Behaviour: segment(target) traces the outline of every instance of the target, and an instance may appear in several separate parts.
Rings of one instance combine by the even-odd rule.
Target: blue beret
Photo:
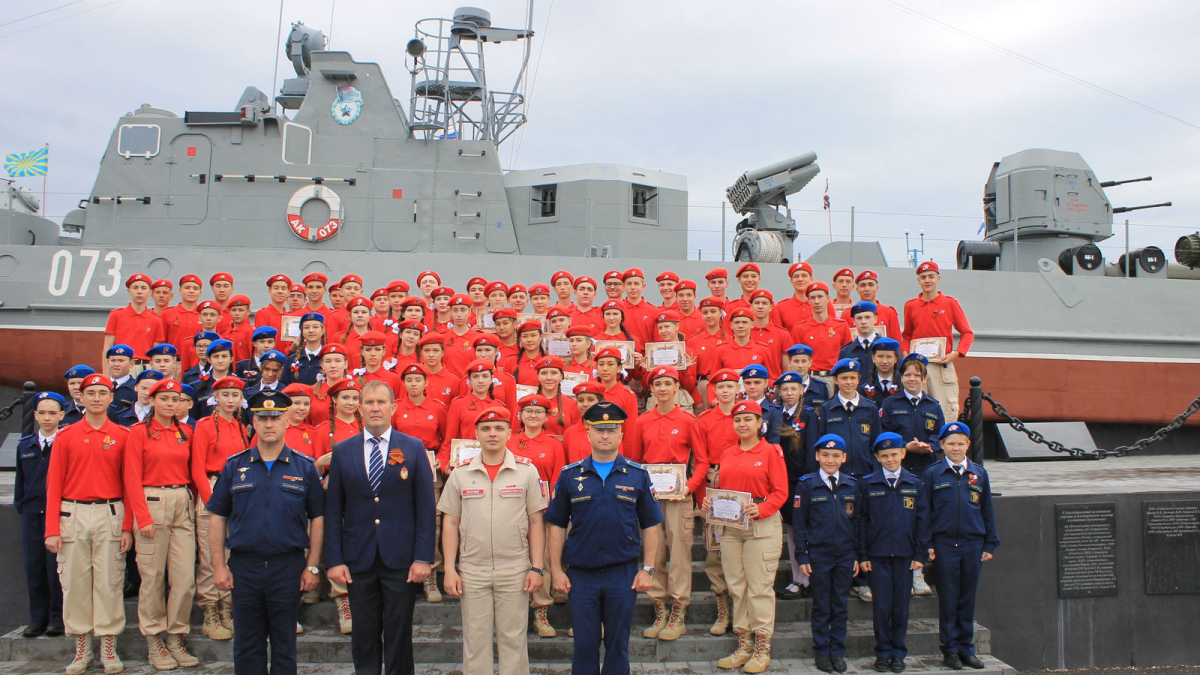
[[[282,364],[286,364],[287,356],[281,352],[276,350],[271,350],[266,352],[259,358],[260,362],[273,361]]]
[[[813,349],[807,345],[803,344],[795,344],[788,348],[786,352],[788,356],[804,355],[813,356]]]
[[[321,313],[315,312],[310,312],[304,314],[301,318],[300,324],[310,321],[316,321],[324,324],[325,318]]]
[[[849,358],[845,358],[837,361],[830,373],[831,375],[836,377],[838,375],[845,372],[850,372],[861,373],[861,364],[855,359]]]
[[[165,343],[157,345],[146,351],[146,356],[150,357],[162,355],[169,356],[177,356],[178,350],[173,345]]]
[[[901,363],[901,372],[904,366],[905,365],[910,362],[918,362],[927,367],[928,365],[928,359],[924,356],[915,352],[912,352],[905,356]]]
[[[826,434],[819,438],[816,444],[816,449],[833,448],[845,451],[846,447],[845,441],[841,436],[834,434]]]
[[[196,396],[194,388],[190,385],[186,384],[181,384],[181,391],[180,393],[190,399],[194,400]]]
[[[740,374],[742,379],[754,378],[763,379],[769,379],[769,374],[767,368],[760,364],[753,364],[744,368]]]
[[[222,351],[233,351],[233,345],[232,341],[224,339],[218,339],[211,342],[208,346],[205,354],[209,356]]]
[[[875,452],[886,449],[899,448],[905,448],[905,443],[902,436],[893,432],[883,432],[877,436],[873,446]]]
[[[853,305],[850,310],[850,314],[852,317],[865,312],[877,313],[877,307],[874,302],[864,301],[860,301]]]
[[[124,344],[114,344],[106,353],[106,357],[117,356],[124,356],[129,358],[133,358],[134,354],[132,347]]]
[[[950,435],[957,434],[962,434],[970,437],[970,430],[968,426],[962,422],[954,421],[946,424],[942,427],[938,435],[938,439],[943,439]]]
[[[277,338],[278,332],[275,328],[268,326],[261,326],[263,327],[256,328],[252,335],[252,341],[256,341],[262,338]]]
[[[803,378],[797,373],[793,371],[787,371],[774,381],[774,386],[778,386],[784,383],[796,383],[803,384]]]
[[[165,374],[159,371],[151,369],[145,369],[136,378],[135,382],[140,382],[149,379],[156,380],[161,380],[165,378]]]
[[[200,331],[193,336],[193,342],[195,343],[201,340],[208,340],[213,341],[221,339],[219,333],[212,331]]]
[[[35,406],[43,400],[52,400],[58,403],[61,409],[65,409],[66,402],[63,396],[55,392],[43,391],[35,395]]]
[[[871,352],[880,351],[892,351],[899,354],[901,347],[899,341],[890,338],[882,337],[876,340],[871,344]]]
[[[66,379],[82,378],[95,373],[96,371],[88,365],[83,364],[79,364],[72,367],[64,373],[63,378]]]

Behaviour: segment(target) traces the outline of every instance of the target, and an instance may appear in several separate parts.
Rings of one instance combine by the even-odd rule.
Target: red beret
[[[496,364],[494,362],[487,359],[478,358],[471,361],[467,366],[465,370],[466,374],[484,372],[494,372],[496,368]]]
[[[462,294],[454,294],[449,302],[449,306],[462,306],[473,307],[473,300],[468,295]]]
[[[659,312],[656,317],[655,321],[656,323],[669,322],[674,322],[678,323],[682,321],[682,318],[680,314],[674,310],[667,309]]]
[[[237,306],[250,306],[251,302],[247,295],[237,294],[230,298],[227,304],[227,308]]]
[[[762,408],[757,402],[749,400],[744,400],[736,403],[732,410],[731,415],[746,414],[748,413],[762,416]]]
[[[124,284],[127,288],[136,282],[143,282],[149,285],[153,283],[153,280],[147,275],[143,273],[136,273],[129,276]]]
[[[551,410],[554,406],[552,401],[548,398],[540,394],[534,393],[522,397],[518,402],[518,407],[521,409],[532,406],[542,407],[547,411]]]
[[[624,303],[618,299],[610,299],[601,304],[601,309],[602,313],[611,309],[620,310],[624,316]]]
[[[627,280],[635,277],[644,279],[645,276],[642,270],[638,268],[631,268],[622,273],[622,279]]]
[[[558,369],[560,372],[565,370],[563,362],[558,356],[548,355],[537,360],[534,365],[538,371],[548,368]]]
[[[559,270],[552,274],[550,284],[552,287],[559,280],[565,278],[573,282],[574,278],[569,272],[563,270]]]
[[[80,387],[81,391],[95,385],[103,386],[113,390],[113,385],[112,380],[108,377],[99,373],[94,373],[83,378]]]
[[[842,268],[837,271],[833,276],[834,281],[843,276],[848,276],[853,279],[855,275],[851,269],[847,268]]]
[[[395,280],[386,285],[386,289],[387,293],[400,292],[408,293],[410,289],[410,285],[406,281],[400,280]]]
[[[237,376],[227,376],[218,379],[213,383],[211,388],[213,391],[221,389],[233,389],[244,390],[246,382]]]
[[[487,422],[493,422],[500,421],[511,424],[511,412],[506,408],[495,406],[483,410],[475,419],[474,424],[476,425]]]
[[[469,290],[472,286],[479,285],[486,287],[488,284],[487,280],[481,277],[473,277],[467,282],[466,287]]]
[[[700,300],[699,305],[700,308],[711,307],[715,307],[723,310],[726,302],[722,299],[711,295]]]
[[[181,277],[179,283],[181,286],[185,283],[194,283],[198,285],[202,285],[201,279],[196,275],[192,274],[188,274]]]
[[[360,286],[364,285],[361,276],[354,274],[347,274],[341,279],[339,283],[343,286],[349,283],[356,283]]]
[[[789,267],[788,274],[789,277],[793,276],[798,270],[806,270],[810,276],[813,274],[813,270],[810,264],[806,262],[796,262]]]
[[[598,362],[601,358],[615,358],[619,363],[624,361],[624,360],[620,351],[617,347],[609,346],[598,351],[594,356],[594,360]]]
[[[751,294],[750,299],[751,302],[756,299],[761,298],[765,298],[772,302],[774,302],[772,293],[765,289],[757,289]]]
[[[417,283],[420,284],[421,280],[426,276],[432,276],[436,280],[439,285],[442,283],[440,276],[436,272],[429,270],[420,272],[417,276]]]
[[[538,320],[526,320],[518,325],[516,331],[517,334],[532,331],[542,331],[542,323]]]
[[[573,390],[573,395],[576,396],[583,393],[589,393],[601,398],[603,398],[607,391],[603,384],[596,380],[589,380],[576,384]]]
[[[715,384],[723,382],[732,382],[737,383],[740,378],[740,374],[736,370],[725,368],[727,369],[720,369],[713,373],[709,380],[710,384]]]
[[[940,272],[938,265],[932,261],[927,261],[922,263],[916,268],[916,272],[918,275],[924,272],[931,271]]]
[[[489,333],[485,333],[478,336],[474,341],[472,346],[476,348],[482,345],[492,346],[497,349],[502,349],[502,344],[500,340],[495,334]]]
[[[289,293],[305,293],[306,291],[305,286],[298,284],[292,284],[289,289]]]
[[[816,291],[824,291],[827,295],[829,292],[829,287],[825,283],[817,281],[810,284],[805,288],[805,294],[806,296]]]
[[[212,285],[219,281],[226,281],[232,284],[234,280],[232,276],[228,273],[222,272],[218,272],[210,277],[209,284]]]
[[[503,291],[507,297],[508,291],[507,285],[500,281],[493,281],[485,286],[485,294],[489,295],[494,292]]]
[[[388,290],[385,288],[378,288],[373,291],[370,296],[371,301],[376,299],[376,298],[388,295]]]
[[[729,320],[731,321],[737,318],[746,318],[752,321],[754,318],[753,313],[750,309],[743,307],[739,307],[733,310],[729,315]]]
[[[570,313],[561,307],[556,305],[556,306],[550,308],[546,315],[546,319],[548,320],[562,316],[570,318]]]
[[[369,346],[373,347],[380,346],[386,346],[388,341],[387,337],[384,333],[377,331],[371,330],[359,336],[360,346]]]
[[[159,279],[151,283],[151,288],[156,289],[162,287],[170,288],[173,289],[173,285],[171,281],[166,279]]]
[[[356,296],[346,303],[345,309],[349,310],[358,307],[365,307],[369,309],[373,309],[373,303],[368,299],[362,296]]]
[[[422,347],[427,345],[434,344],[439,345],[444,347],[445,341],[444,334],[434,331],[425,334],[418,342],[418,347]]]
[[[589,325],[583,324],[581,325],[569,327],[566,332],[567,337],[580,336],[585,336],[590,338],[594,337],[594,329]]]
[[[423,309],[428,309],[425,304],[425,301],[420,297],[411,296],[404,299],[401,303],[401,307],[419,306]]]
[[[504,319],[517,320],[517,312],[512,307],[503,307],[497,309],[493,314],[493,321]]]
[[[614,270],[610,270],[603,275],[604,282],[611,280],[623,281],[622,274],[620,271]]]
[[[672,271],[664,271],[657,276],[656,279],[657,282],[668,281],[672,281],[679,282],[679,276]]]
[[[705,276],[705,280],[712,280],[718,278],[727,278],[728,274],[727,270],[724,268],[715,268],[707,273]]]
[[[660,378],[667,377],[674,379],[678,382],[680,378],[677,369],[672,366],[667,366],[657,366],[651,370],[648,379],[651,383]]]
[[[220,313],[222,309],[219,304],[214,300],[205,300],[197,304],[196,310],[198,313],[206,309],[212,309]]]
[[[348,377],[339,380],[328,387],[327,394],[333,396],[343,391],[359,391],[362,389],[356,379]]]
[[[738,268],[735,276],[740,277],[744,272],[751,271],[761,274],[761,269],[759,265],[753,262],[745,263]]]
[[[574,280],[574,287],[578,289],[578,286],[584,283],[590,283],[594,289],[598,287],[597,282],[592,277],[588,276],[580,276]]]
[[[409,319],[396,323],[396,332],[398,333],[404,330],[415,330],[422,334],[425,332],[425,328],[423,324],[416,320]]]
[[[455,294],[452,288],[447,287],[443,286],[439,286],[432,291],[431,297],[436,298],[440,296],[452,296]]]
[[[302,396],[311,397],[313,396],[312,386],[297,382],[285,387],[282,392],[290,397]]]
[[[401,373],[402,378],[412,374],[417,374],[427,378],[429,374],[427,369],[421,364],[414,363],[406,366]]]
[[[328,285],[327,288],[330,293],[341,290],[341,282],[335,282]]]
[[[509,286],[507,292],[510,297],[518,293],[528,293],[527,289],[524,285],[520,284],[514,284]]]
[[[281,274],[277,274],[270,277],[266,280],[266,284],[269,289],[275,282],[282,281],[286,283],[289,287],[293,284],[291,280],[288,276]]]
[[[692,280],[685,279],[678,282],[674,289],[678,292],[684,290],[688,290],[697,291],[697,285]]]
[[[877,274],[871,270],[865,270],[858,275],[855,280],[856,283],[860,282],[864,280],[878,280]]]
[[[303,277],[302,282],[306,285],[312,282],[319,282],[323,284],[328,284],[328,278],[325,274],[318,272],[314,272]]]
[[[550,295],[550,287],[544,284],[538,283],[539,284],[534,284],[529,287],[529,296],[546,295]]]
[[[321,360],[327,355],[338,354],[348,357],[348,354],[345,348],[342,344],[335,343],[323,346],[318,355]]]

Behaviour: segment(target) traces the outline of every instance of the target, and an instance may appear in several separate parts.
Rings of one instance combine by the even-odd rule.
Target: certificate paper
[[[618,349],[622,356],[622,368],[634,368],[634,362],[633,355],[637,348],[633,341],[597,340],[593,352],[593,356],[601,350],[607,347],[614,347]]]
[[[301,317],[297,316],[283,316],[281,319],[281,332],[285,340],[293,342],[298,341],[301,337],[301,332],[300,327],[301,321]]]
[[[647,470],[657,497],[660,500],[672,501],[685,499],[684,492],[686,485],[686,464],[648,464],[644,466]]]
[[[930,337],[926,338],[917,338],[910,341],[910,351],[921,355],[930,360],[943,357],[945,354],[946,346],[944,337]]]
[[[546,350],[547,354],[563,358],[568,358],[570,354],[569,342],[565,335],[560,333],[546,333],[543,338],[543,344]]]
[[[544,315],[533,313],[521,313],[517,315],[517,326],[526,321],[538,321],[542,326],[543,333],[547,328],[547,323]]]
[[[525,385],[517,384],[515,386],[518,402],[528,396],[537,393],[538,387],[530,385]]]
[[[560,389],[564,396],[574,396],[574,389],[577,385],[590,379],[588,374],[582,373],[565,372],[562,380],[560,383]]]
[[[646,358],[651,367],[660,366],[672,366],[683,369],[686,365],[686,345],[682,342],[650,342],[645,345]]]
[[[719,551],[721,541],[722,527],[718,525],[706,524],[704,527],[705,542],[706,550],[711,551]]]
[[[464,462],[472,460],[477,456],[481,454],[482,449],[479,441],[475,439],[451,439],[450,463],[452,466]]]
[[[497,308],[487,307],[477,309],[476,314],[477,318],[476,329],[483,332],[495,332],[494,314]]]
[[[710,509],[706,514],[706,523],[725,526],[744,530],[749,528],[749,517],[746,511],[747,507],[753,502],[751,493],[730,490],[714,489],[706,493],[711,499]]]

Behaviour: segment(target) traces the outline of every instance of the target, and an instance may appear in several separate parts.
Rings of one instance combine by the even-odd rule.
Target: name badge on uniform
[[[501,487],[499,491],[501,497],[520,497],[524,495],[524,486],[519,486],[512,485]]]
[[[480,498],[484,496],[485,490],[481,488],[464,488],[461,492],[461,498],[465,499],[472,498]]]
[[[236,493],[240,491],[253,489],[256,483],[252,481],[245,483],[239,483],[231,486],[231,493]]]

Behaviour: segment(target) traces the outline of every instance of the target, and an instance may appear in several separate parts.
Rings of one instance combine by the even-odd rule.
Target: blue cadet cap
[[[150,379],[155,380],[161,380],[165,378],[165,373],[152,369],[148,369],[142,371],[136,378],[135,382],[139,382]]]
[[[897,448],[904,448],[906,445],[901,435],[893,432],[883,432],[877,437],[873,446],[873,450],[877,452],[881,450]]]
[[[831,375],[836,377],[838,375],[845,372],[850,372],[861,373],[861,365],[856,359],[850,358],[845,358],[837,361],[830,373]]]
[[[66,402],[63,396],[55,392],[43,391],[35,395],[35,405],[44,400],[52,400],[58,403],[61,409],[65,409]]]
[[[181,384],[181,389],[180,393],[190,399],[195,400],[196,397],[195,390],[191,385],[185,384]]]
[[[938,435],[939,440],[945,438],[950,435],[957,434],[962,434],[970,437],[970,430],[968,426],[961,422],[955,421],[946,424],[942,427]]]
[[[279,391],[271,390],[262,390],[251,396],[248,401],[249,410],[256,416],[271,417],[277,417],[283,415],[292,404],[291,398]]]
[[[95,373],[97,371],[85,364],[77,364],[64,373],[63,378],[66,379],[82,378]]]
[[[177,356],[178,350],[173,345],[164,343],[157,345],[146,351],[146,356],[149,357],[164,355],[165,356]]]
[[[600,429],[615,429],[620,428],[628,417],[627,413],[616,403],[609,401],[600,401],[589,408],[582,416],[582,421],[593,428]]]
[[[796,383],[803,384],[803,378],[797,373],[793,371],[787,371],[774,381],[774,385],[776,387],[784,383]]]
[[[815,446],[816,450],[831,448],[839,449],[845,452],[846,446],[844,439],[840,436],[836,434],[826,434],[819,438]]]
[[[270,326],[261,326],[263,327],[256,328],[252,334],[252,342],[264,338],[276,338],[279,332],[274,328]]]
[[[134,354],[132,347],[124,344],[115,344],[106,351],[106,357],[117,356],[124,356],[129,358],[133,358]]]
[[[273,361],[282,364],[286,364],[287,356],[281,352],[276,350],[271,350],[266,352],[259,358],[260,362]]]
[[[193,343],[206,339],[211,341],[215,341],[221,339],[219,333],[212,331],[200,331],[193,336]]]
[[[899,341],[890,338],[882,337],[875,340],[870,347],[871,352],[880,351],[892,351],[899,354],[901,347]]]
[[[310,312],[304,314],[301,318],[300,324],[310,321],[316,321],[324,324],[325,318],[321,313],[315,312]]]
[[[224,339],[218,339],[211,342],[207,348],[206,355],[210,356],[221,351],[233,351],[233,345],[232,341]]]
[[[753,364],[748,366],[747,366],[741,371],[740,375],[742,379],[750,379],[754,378],[761,379],[769,379],[769,374],[767,369],[765,366],[758,364]]]
[[[851,306],[850,313],[852,317],[865,312],[877,313],[877,307],[875,303],[868,301],[860,301]]]
[[[786,352],[788,356],[804,355],[813,356],[813,349],[807,345],[803,344],[795,344],[788,348]]]
[[[900,369],[902,370],[904,365],[910,362],[915,361],[920,363],[927,367],[928,365],[928,359],[924,356],[915,352],[911,352],[902,360]]]

